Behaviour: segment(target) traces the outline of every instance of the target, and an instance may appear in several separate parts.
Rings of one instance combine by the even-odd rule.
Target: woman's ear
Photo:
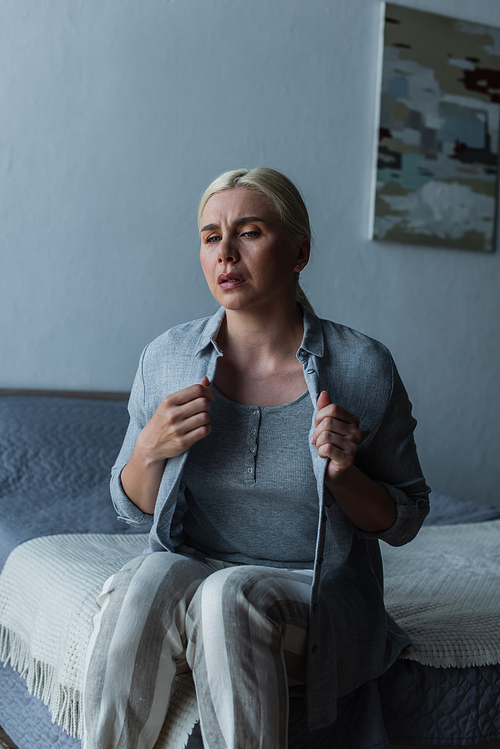
[[[311,243],[309,237],[304,237],[298,241],[295,259],[295,270],[298,272],[302,271],[307,264],[309,260],[311,247]]]

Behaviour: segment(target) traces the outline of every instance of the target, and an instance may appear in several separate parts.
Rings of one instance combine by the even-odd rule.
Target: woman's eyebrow
[[[262,222],[263,223],[267,223],[266,220],[260,217],[256,216],[247,216],[239,219],[235,222],[236,225],[240,225],[254,221]]]
[[[263,223],[267,223],[265,219],[257,216],[248,216],[239,218],[235,221],[235,225],[237,226],[254,221],[262,222]],[[200,232],[214,230],[220,227],[216,224],[208,224],[201,229]]]

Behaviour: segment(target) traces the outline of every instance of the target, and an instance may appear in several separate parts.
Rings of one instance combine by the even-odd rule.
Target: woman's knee
[[[213,573],[200,585],[189,606],[186,618],[186,632],[188,637],[194,644],[202,631],[204,639],[230,638],[235,640],[251,636],[253,632],[267,632],[266,637],[274,638],[276,634],[286,635],[288,621],[301,622],[301,627],[307,628],[311,579],[305,579],[303,575],[279,571],[252,565],[243,565],[223,569]]]
[[[239,566],[226,568],[215,572],[205,579],[196,592],[188,608],[187,622],[188,635],[193,634],[201,628],[212,636],[223,636],[231,629],[241,627],[242,621],[247,620],[251,609],[256,616],[260,612],[263,616],[267,605],[264,582],[259,579],[258,569],[248,566]]]
[[[183,630],[183,621],[187,608],[197,588],[208,573],[199,562],[167,552],[156,552],[132,560],[110,579],[99,600],[102,610],[104,622],[109,621],[114,628],[121,621],[125,626],[119,627],[122,634],[145,628],[156,631],[157,636],[161,636],[161,631],[170,626],[175,618]]]

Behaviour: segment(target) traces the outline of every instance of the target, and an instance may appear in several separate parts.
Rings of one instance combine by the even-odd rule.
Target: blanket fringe
[[[72,688],[65,687],[57,683],[55,669],[47,664],[34,659],[31,655],[29,647],[19,635],[5,627],[0,625],[0,660],[5,665],[9,665],[26,680],[29,693],[41,700],[48,708],[51,714],[53,723],[58,723],[72,738],[81,738],[83,734],[82,695],[80,691]]]

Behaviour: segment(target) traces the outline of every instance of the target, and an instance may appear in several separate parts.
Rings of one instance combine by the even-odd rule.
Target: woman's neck
[[[303,323],[301,310],[294,304],[292,309],[285,315],[268,315],[265,320],[228,310],[217,337],[217,343],[224,355],[218,360],[214,383],[218,390],[232,400],[247,405],[273,406],[290,402],[303,393],[306,389],[302,366],[295,356],[303,336]]]
[[[246,311],[226,310],[226,315],[217,339],[218,344],[225,356],[232,360],[235,364],[239,362],[245,367],[251,362],[266,360],[268,363],[281,361],[295,355],[303,337],[303,319],[301,309],[294,303],[288,309],[281,308],[274,310],[267,310],[264,314],[260,315]]]

